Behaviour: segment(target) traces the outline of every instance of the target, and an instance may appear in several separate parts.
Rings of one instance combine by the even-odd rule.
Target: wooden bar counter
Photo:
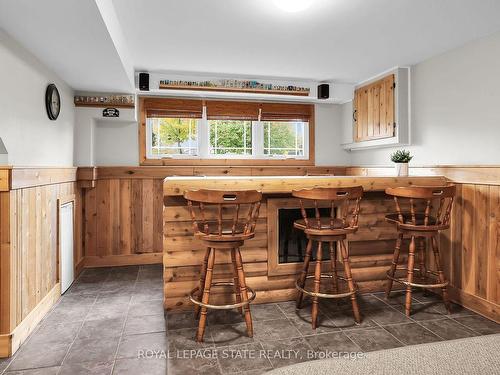
[[[197,285],[204,252],[202,244],[193,237],[189,212],[183,196],[184,191],[198,189],[238,190],[253,189],[261,191],[264,195],[255,237],[247,242],[241,250],[248,283],[257,293],[256,303],[293,300],[296,296],[295,279],[301,263],[277,263],[277,213],[279,208],[298,208],[298,201],[291,197],[291,191],[296,189],[318,187],[332,187],[362,185],[365,191],[365,195],[362,201],[358,232],[350,238],[349,248],[354,276],[362,292],[383,290],[386,272],[391,262],[396,232],[393,226],[386,223],[384,219],[385,214],[394,210],[394,202],[383,193],[386,187],[417,185],[424,186],[437,186],[447,184],[447,179],[441,176],[389,177],[341,176],[220,176],[190,177],[166,177],[163,184],[164,198],[163,223],[164,227],[163,248],[165,308],[169,310],[192,308],[187,295]],[[231,262],[229,254],[224,254],[215,260],[218,265],[214,280],[228,279],[232,277],[230,266]],[[213,293],[214,303],[231,303],[230,296],[222,290]]]

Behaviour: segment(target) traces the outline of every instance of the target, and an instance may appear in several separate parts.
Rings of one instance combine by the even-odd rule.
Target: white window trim
[[[310,123],[306,122],[304,128],[303,140],[304,146],[304,156],[270,155],[264,154],[264,131],[263,120],[252,121],[252,155],[230,155],[226,154],[220,155],[211,155],[209,142],[210,138],[208,122],[205,105],[203,108],[202,118],[197,120],[198,132],[198,155],[175,155],[169,156],[152,154],[152,133],[151,129],[152,121],[146,121],[146,155],[147,159],[157,159],[196,160],[211,159],[215,160],[220,159],[265,160],[309,160],[309,129]]]

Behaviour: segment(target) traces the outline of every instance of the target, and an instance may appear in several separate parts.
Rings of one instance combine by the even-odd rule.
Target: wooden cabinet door
[[[354,97],[354,140],[357,142],[368,140],[393,137],[395,133],[394,99],[395,85],[394,75],[392,74],[377,81],[356,89]]]

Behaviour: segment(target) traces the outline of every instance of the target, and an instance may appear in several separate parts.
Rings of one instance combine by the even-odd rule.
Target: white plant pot
[[[408,163],[395,163],[396,175],[396,176],[401,177],[407,177],[408,175]]]

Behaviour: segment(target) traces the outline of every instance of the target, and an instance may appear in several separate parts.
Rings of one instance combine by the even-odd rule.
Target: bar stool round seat
[[[327,298],[332,299],[350,297],[353,309],[353,313],[356,323],[361,323],[361,317],[356,295],[358,288],[352,277],[348,251],[345,242],[348,234],[356,233],[358,226],[358,219],[361,199],[363,194],[363,189],[360,185],[355,187],[335,188],[317,188],[292,191],[292,196],[300,199],[300,203],[302,219],[294,221],[294,228],[304,231],[308,241],[302,270],[295,284],[298,291],[297,298],[297,307],[301,308],[304,294],[312,296],[312,328],[317,329],[318,306],[319,298]],[[325,242],[329,244],[331,270],[331,274],[322,273],[322,247]],[[317,242],[315,269],[314,275],[307,275],[313,249],[313,241]],[[321,292],[321,281],[325,279],[331,279],[333,289],[332,293]],[[340,250],[344,272],[344,276],[339,275],[337,271],[337,245]],[[338,280],[345,282],[348,288],[347,292],[339,292]],[[306,289],[305,284],[308,279],[314,279],[313,290]],[[319,210],[323,208],[327,208],[330,212],[330,216],[321,216]],[[309,217],[305,206],[314,208],[314,215]]]
[[[412,287],[427,289],[441,289],[444,303],[449,312],[450,306],[447,290],[448,283],[442,270],[437,239],[440,231],[450,228],[450,219],[455,193],[455,185],[449,185],[440,187],[403,187],[386,189],[386,194],[393,196],[396,206],[396,212],[385,216],[386,221],[395,225],[398,232],[398,236],[391,266],[387,273],[386,298],[389,297],[394,282],[400,283],[406,287],[405,312],[407,316],[411,316],[411,301]],[[407,267],[399,265],[400,250],[405,235],[410,238]],[[426,244],[429,240],[434,256],[436,270],[429,270],[426,266]],[[396,271],[406,271],[406,277],[395,277]],[[415,267],[417,241],[418,247],[419,267]]]
[[[357,229],[357,228],[349,226],[349,223],[345,222],[341,218],[336,218],[332,219],[328,217],[320,217],[319,223],[316,219],[311,221],[307,225],[304,219],[299,219],[294,221],[294,227],[300,230],[303,230],[305,234],[313,235],[328,236],[326,235],[335,236],[341,236],[346,235],[350,233],[354,233]]]
[[[202,265],[199,285],[190,292],[189,299],[195,306],[195,313],[199,321],[195,340],[202,343],[205,332],[207,309],[225,310],[237,308],[244,316],[249,337],[253,337],[253,324],[249,304],[256,298],[256,293],[246,285],[245,275],[240,250],[245,241],[254,237],[262,196],[260,192],[254,190],[240,191],[201,190],[187,191],[184,196],[188,203],[192,221],[194,236],[200,240],[207,247]],[[212,282],[216,251],[230,251],[233,275],[233,281]],[[235,293],[236,303],[228,304],[219,304],[209,303],[211,289],[215,287],[231,287]]]

